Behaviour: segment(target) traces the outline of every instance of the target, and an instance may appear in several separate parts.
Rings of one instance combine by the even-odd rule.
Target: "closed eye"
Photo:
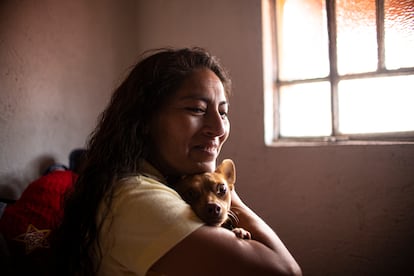
[[[190,111],[190,112],[198,115],[206,113],[206,110],[202,108],[196,107],[187,107],[186,110]]]
[[[226,118],[228,116],[229,104],[226,102],[222,102],[221,104],[220,102],[219,108],[219,112],[222,118]]]
[[[220,115],[223,119],[227,117],[228,117],[228,112],[224,111],[222,111],[221,110]]]

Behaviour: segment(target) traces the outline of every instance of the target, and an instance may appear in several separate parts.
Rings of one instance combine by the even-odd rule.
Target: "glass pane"
[[[281,87],[279,96],[280,106],[279,104],[280,120],[280,135],[283,137],[304,137],[327,136],[331,135],[331,107],[330,86],[328,82],[319,82],[315,83],[311,83],[285,86]]]
[[[377,46],[376,23],[375,0],[357,0],[341,1],[337,0],[337,49],[338,71],[339,75],[372,71],[377,70]]]
[[[321,77],[326,77],[329,73],[329,65],[328,42],[325,4],[325,0],[309,0],[305,1],[301,0],[282,0],[278,2],[278,40],[279,75],[282,80],[303,79]]]
[[[414,76],[399,76],[397,77],[389,77],[365,79],[340,81],[338,88],[339,110],[339,131],[344,134],[371,133],[376,133],[406,131],[414,131],[414,89]]]
[[[414,0],[385,0],[385,44],[386,66],[389,69],[396,69],[404,67],[414,67]]]

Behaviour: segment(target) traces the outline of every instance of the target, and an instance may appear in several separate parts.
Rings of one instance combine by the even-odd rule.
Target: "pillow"
[[[76,179],[76,174],[68,170],[64,171],[56,170],[44,175],[27,186],[20,198],[15,203],[7,205],[0,220],[0,231],[3,235],[7,243],[9,251],[11,256],[25,256],[33,257],[42,256],[50,252],[50,239],[52,231],[56,228],[62,218],[63,212],[61,208],[61,204],[65,191],[73,184]]]

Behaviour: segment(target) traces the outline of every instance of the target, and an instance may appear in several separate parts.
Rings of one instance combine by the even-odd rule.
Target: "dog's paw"
[[[238,238],[245,239],[251,239],[251,235],[250,232],[249,232],[242,228],[235,228],[232,230]]]

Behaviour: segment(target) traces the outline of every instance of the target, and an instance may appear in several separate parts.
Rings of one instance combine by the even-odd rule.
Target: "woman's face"
[[[228,109],[228,103],[223,86],[219,78],[210,69],[199,69],[190,75],[172,97],[163,106],[152,122],[150,132],[152,143],[149,160],[165,176],[175,176],[210,171],[214,171],[217,157],[229,134],[230,126],[227,115]]]

